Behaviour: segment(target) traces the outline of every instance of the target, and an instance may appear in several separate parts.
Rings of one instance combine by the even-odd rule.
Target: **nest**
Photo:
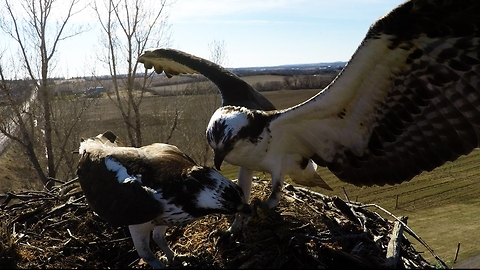
[[[256,216],[251,217],[241,236],[235,241],[221,241],[216,232],[227,229],[233,220],[233,216],[209,215],[185,226],[169,228],[165,237],[169,245],[179,256],[169,268],[289,268],[390,268],[405,269],[448,268],[439,258],[434,266],[425,260],[414,248],[404,233],[415,239],[419,239],[406,225],[406,219],[393,217],[391,221],[368,209],[373,206],[345,201],[337,197],[330,197],[301,188],[286,184],[279,204],[276,208],[268,210],[259,209]],[[140,259],[135,249],[127,227],[113,227],[96,215],[88,206],[81,190],[75,180],[55,187],[50,192],[32,191],[5,194],[0,210],[2,218],[0,230],[0,265],[6,268],[152,268]],[[264,198],[269,194],[270,181],[255,179],[252,188],[252,198]],[[165,254],[152,242],[152,248],[160,258]]]

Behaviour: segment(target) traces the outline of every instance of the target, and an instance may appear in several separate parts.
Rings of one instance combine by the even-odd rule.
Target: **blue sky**
[[[348,61],[358,46],[373,22],[403,2],[402,0],[233,0],[178,0],[168,9],[170,16],[168,21],[171,26],[172,47],[211,60],[210,45],[217,41],[223,43],[226,56],[222,65],[231,68],[242,67],[271,66],[289,64],[298,64],[341,61]],[[98,32],[92,31],[62,42],[59,49],[58,66],[51,76],[73,77],[88,75],[86,71],[96,67],[96,75],[105,75],[109,72],[100,70],[100,65],[93,54],[99,45]],[[79,16],[76,20],[93,21],[95,17]]]
[[[398,0],[293,0],[278,1],[270,0],[265,1],[249,0],[238,1],[234,0],[223,1],[207,0],[178,0],[171,10],[170,22],[172,29],[173,47],[204,58],[211,58],[209,45],[216,41],[223,42],[227,56],[225,66],[232,67],[269,66],[291,64],[342,61],[348,61],[363,38],[372,23],[398,5],[404,1]]]

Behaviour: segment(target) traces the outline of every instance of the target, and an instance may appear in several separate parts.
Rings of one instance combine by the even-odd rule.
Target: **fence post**
[[[455,263],[458,257],[458,255],[460,247],[460,241],[457,246],[457,248],[454,260],[453,262]]]

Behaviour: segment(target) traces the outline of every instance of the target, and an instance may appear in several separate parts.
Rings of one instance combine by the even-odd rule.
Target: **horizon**
[[[369,28],[374,22],[405,1],[399,0],[341,0],[337,1],[317,0],[268,1],[240,0],[215,1],[211,0],[178,0],[165,9],[172,39],[170,44],[161,47],[177,49],[199,57],[211,60],[210,46],[216,42],[224,43],[224,61],[220,65],[230,68],[260,67],[342,61],[347,63],[363,39]],[[73,17],[72,23],[84,23],[92,26],[92,30],[60,42],[52,65],[57,67],[50,72],[52,77],[77,77],[93,74],[100,76],[109,74],[108,69],[99,59],[98,53],[102,51],[98,21],[88,7],[81,16]],[[17,46],[10,46],[6,39],[1,39],[0,48],[14,56]],[[156,0],[145,0],[144,5],[156,5]],[[82,4],[87,0],[80,0]]]
[[[344,61],[335,61],[331,62],[308,63],[288,64],[272,66],[260,66],[244,67],[240,67],[234,68],[226,67],[224,68],[233,72],[240,70],[251,69],[269,69],[276,70],[282,69],[303,68],[307,69],[324,67],[335,68],[342,67],[348,62]],[[49,79],[58,80],[65,80],[65,81],[78,79],[81,78],[90,78],[95,76],[89,75],[84,76],[70,77],[69,78],[61,77],[52,77]],[[112,76],[108,74],[100,75],[94,77],[101,77],[103,78]],[[194,75],[192,74],[180,74],[176,76],[189,75]],[[118,76],[126,76],[126,74],[118,74]],[[137,76],[139,74],[143,74],[143,72],[137,72]],[[162,73],[158,75],[166,75]],[[205,75],[199,74],[195,74],[203,76]]]

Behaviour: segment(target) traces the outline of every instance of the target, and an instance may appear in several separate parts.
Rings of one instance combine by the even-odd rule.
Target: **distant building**
[[[98,87],[91,87],[87,89],[84,95],[86,97],[90,98],[101,97],[105,91],[105,88],[101,86],[96,86]]]

